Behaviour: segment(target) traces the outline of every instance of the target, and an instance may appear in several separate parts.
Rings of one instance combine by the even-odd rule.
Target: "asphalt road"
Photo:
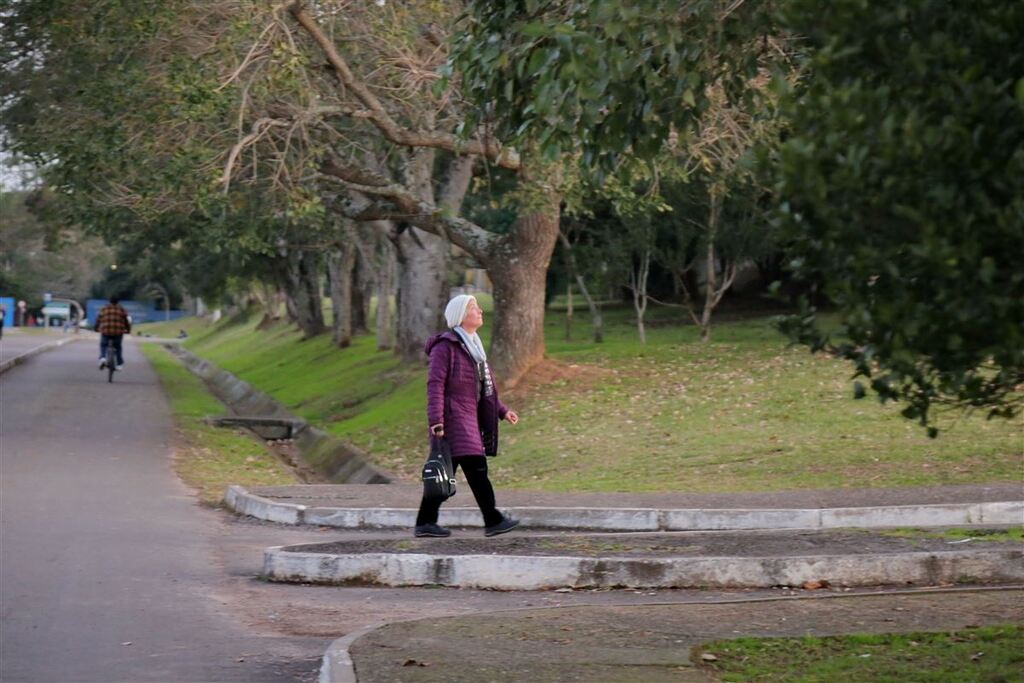
[[[215,559],[224,523],[219,513],[201,508],[171,470],[172,421],[155,375],[133,344],[126,347],[126,368],[110,385],[96,367],[96,345],[82,341],[40,355],[0,376],[0,681],[62,681],[315,681],[318,659],[329,639],[291,637],[255,627],[225,599],[225,574]]]

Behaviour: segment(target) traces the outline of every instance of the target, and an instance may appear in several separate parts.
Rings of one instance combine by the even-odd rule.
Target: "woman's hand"
[[[440,438],[444,437],[444,427],[442,423],[434,425],[430,428],[430,433],[436,437]]]
[[[509,410],[506,414],[505,418],[510,424],[514,425],[518,423],[519,419],[518,415],[515,411]]]

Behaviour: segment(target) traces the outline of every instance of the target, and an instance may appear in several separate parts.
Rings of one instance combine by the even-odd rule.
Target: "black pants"
[[[492,526],[502,521],[503,515],[496,508],[495,494],[487,473],[488,469],[486,456],[478,455],[453,457],[454,470],[461,468],[483,515],[485,526]],[[442,501],[435,499],[429,499],[423,498],[416,521],[417,526],[431,523],[436,524]]]

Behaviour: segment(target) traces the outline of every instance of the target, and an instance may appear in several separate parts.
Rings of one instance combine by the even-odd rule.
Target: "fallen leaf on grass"
[[[711,653],[703,653],[700,658],[704,661],[717,661],[718,657]]]
[[[978,652],[972,655],[971,655],[970,659],[973,661],[979,661],[981,657],[986,653],[983,652]]]
[[[829,587],[830,583],[826,580],[810,580],[802,584],[802,588],[806,590],[816,590]]]
[[[417,666],[422,667],[426,667],[430,664],[425,662],[420,662],[414,659],[408,659],[403,663],[403,667]]]

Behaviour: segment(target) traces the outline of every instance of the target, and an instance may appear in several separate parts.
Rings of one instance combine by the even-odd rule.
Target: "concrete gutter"
[[[808,509],[683,509],[544,507],[511,507],[507,510],[529,527],[601,531],[681,531],[704,530],[800,529],[915,527],[933,527],[987,524],[1024,524],[1024,501],[978,503]],[[236,512],[264,520],[293,525],[326,526],[349,529],[407,529],[414,526],[417,510],[413,508],[349,508],[315,507],[277,501],[253,494],[242,486],[228,486],[225,503]],[[477,508],[442,508],[439,520],[440,525],[455,527],[481,527],[482,523]]]
[[[365,583],[389,586],[417,586],[434,585],[493,590],[544,590],[562,587],[583,588],[699,588],[725,589],[800,586],[809,581],[828,581],[832,586],[912,585],[934,585],[946,583],[1007,583],[1024,581],[1024,553],[1021,549],[784,557],[744,557],[652,558],[486,555],[440,555],[409,553],[336,554],[288,551],[283,545],[266,549],[264,557],[264,575],[274,581],[325,584]]]
[[[25,362],[30,358],[36,355],[52,350],[81,339],[82,338],[78,336],[63,339],[36,347],[24,353],[0,363],[0,374],[4,373],[12,368]]]
[[[166,348],[178,357],[192,373],[203,379],[214,395],[241,417],[278,418],[293,425],[292,431],[297,445],[305,461],[333,483],[374,484],[392,483],[393,476],[373,464],[367,455],[352,445],[311,426],[303,420],[291,414],[286,407],[236,376],[189,352],[177,344],[165,344]]]

